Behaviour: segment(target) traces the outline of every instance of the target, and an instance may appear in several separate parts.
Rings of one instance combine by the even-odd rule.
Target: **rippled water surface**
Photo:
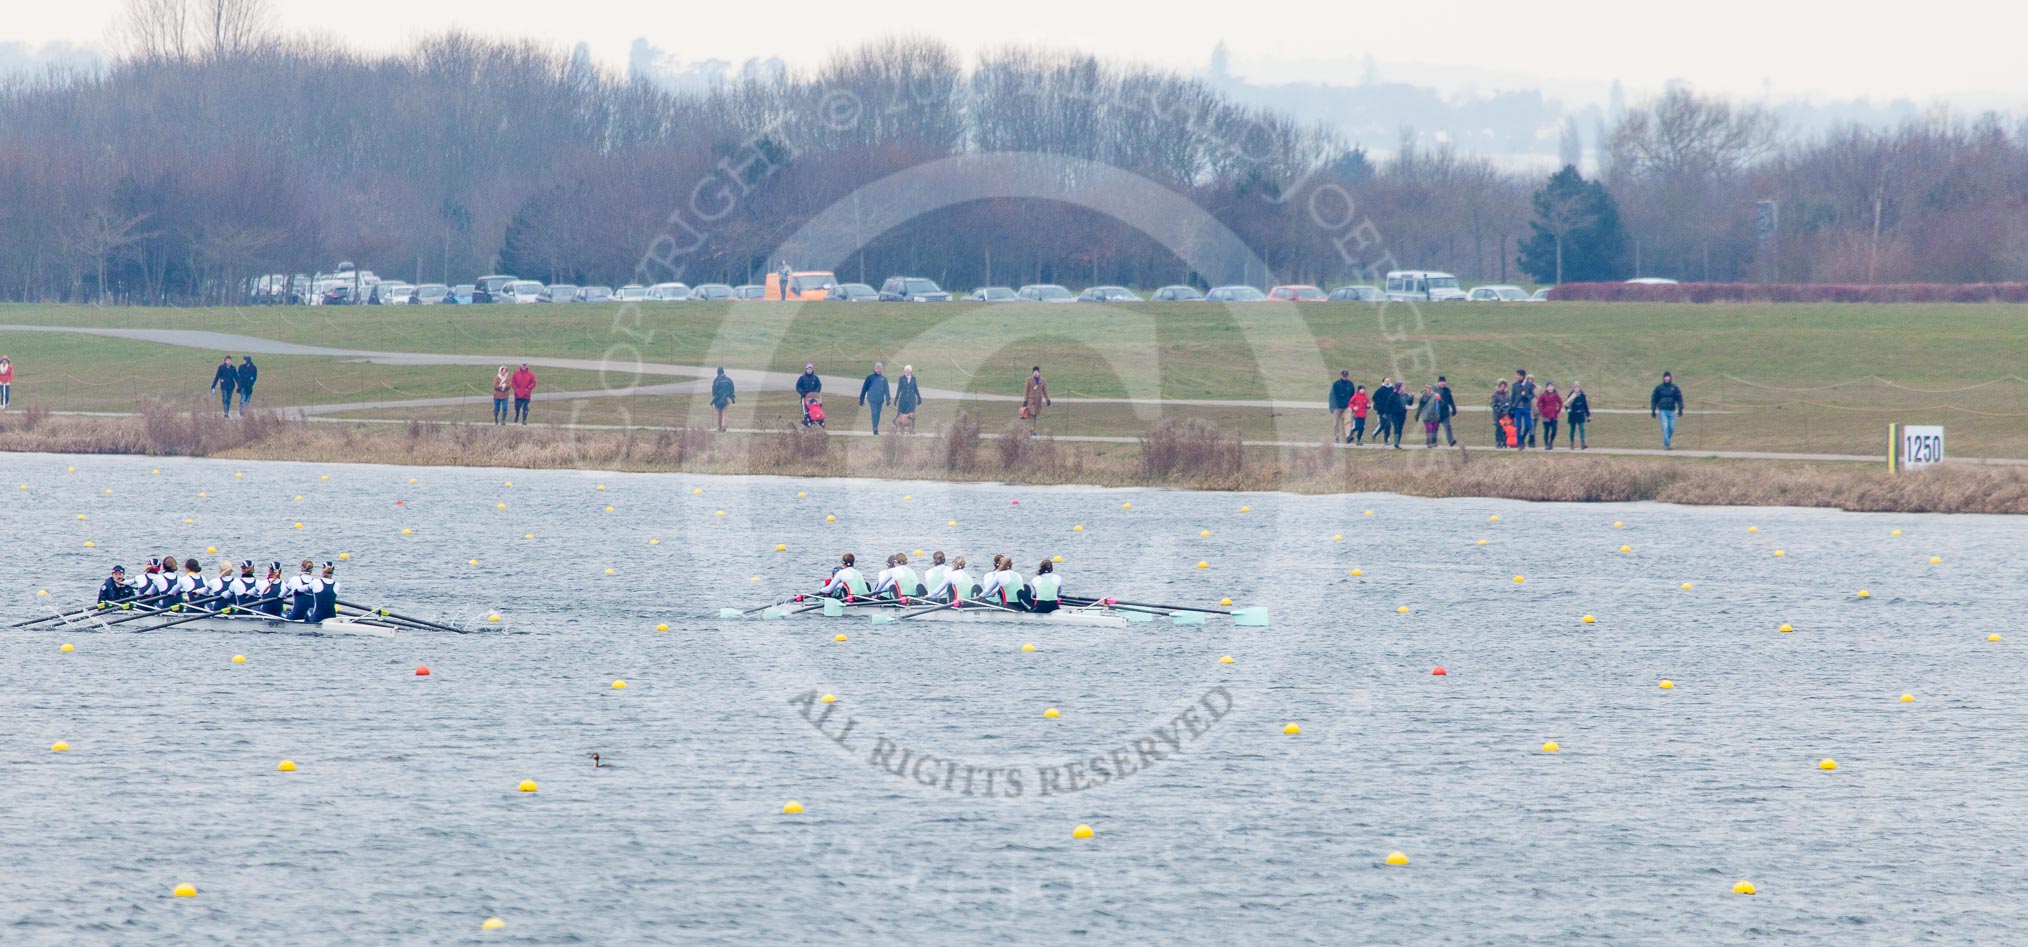
[[[158,555],[342,561],[347,598],[460,620],[503,615],[482,634],[416,633],[384,640],[169,631],[0,631],[0,943],[1150,942],[2005,942],[2023,937],[2024,820],[2021,521],[1997,518],[1268,495],[0,455],[0,597],[12,622],[89,595],[109,565]],[[1207,606],[1224,597],[1272,608],[1271,628],[1134,624],[1124,631],[824,620],[720,622],[719,607],[759,605],[810,584],[845,549],[868,561],[919,548],[1033,561],[1057,553],[1071,591]]]

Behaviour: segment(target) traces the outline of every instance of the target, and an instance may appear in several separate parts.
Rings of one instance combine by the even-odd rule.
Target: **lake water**
[[[189,632],[0,631],[0,943],[100,943],[1193,942],[1197,943],[2000,942],[2021,937],[2028,792],[2019,753],[2024,692],[2020,519],[1825,512],[1273,495],[0,455],[0,597],[13,621],[89,595],[109,566],[155,555],[341,561],[346,597],[443,617],[504,616],[485,634],[416,633],[383,640]],[[868,562],[917,548],[1033,561],[1058,553],[1069,591],[1208,606],[1224,597],[1272,608],[1271,628],[1137,624],[1124,631],[850,621],[719,622],[721,605],[758,605],[808,585],[848,548]]]

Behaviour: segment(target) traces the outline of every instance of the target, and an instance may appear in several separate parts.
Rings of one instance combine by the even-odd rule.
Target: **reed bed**
[[[317,422],[261,410],[228,420],[189,406],[149,401],[136,416],[62,416],[33,410],[0,415],[0,451],[117,454],[406,465],[601,469],[822,477],[843,476],[1307,493],[1384,492],[1427,497],[1486,497],[1565,502],[1655,501],[1696,505],[1803,506],[1868,511],[2028,514],[2028,469],[1955,464],[1897,477],[1860,465],[1731,460],[1653,460],[1575,455],[1459,453],[1448,451],[1342,451],[1325,444],[1279,450],[1241,446],[1238,435],[1200,420],[1156,422],[1134,445],[1069,444],[1020,422],[989,438],[969,414],[915,437],[844,438],[792,425],[757,434],[720,434],[704,428],[606,430],[415,421],[399,424]]]

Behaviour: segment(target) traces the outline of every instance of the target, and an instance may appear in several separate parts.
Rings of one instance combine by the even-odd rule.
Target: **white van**
[[[1464,301],[1468,296],[1460,287],[1457,278],[1452,274],[1436,271],[1391,271],[1387,274],[1385,287],[1386,297],[1389,301]]]
[[[506,284],[497,291],[494,298],[499,302],[517,304],[530,304],[542,302],[545,298],[546,288],[539,281],[517,280]]]

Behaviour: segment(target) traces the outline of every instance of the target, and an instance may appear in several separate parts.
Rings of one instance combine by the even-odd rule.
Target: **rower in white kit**
[[[953,560],[951,566],[938,573],[933,569],[937,576],[936,581],[930,584],[929,598],[933,601],[948,603],[971,599],[978,582],[967,570],[966,557],[960,556]]]
[[[1011,558],[1004,555],[994,555],[993,560],[995,570],[987,575],[979,597],[1003,605],[1013,605],[1018,603],[1019,597],[1026,587],[1024,578],[1014,569]]]
[[[864,597],[868,594],[869,588],[866,579],[856,568],[856,556],[848,552],[841,556],[840,565],[835,567],[832,574],[821,588],[819,595],[835,598]]]
[[[289,603],[285,619],[293,621],[308,621],[315,607],[312,585],[314,578],[313,572],[315,565],[310,559],[301,560],[299,574],[289,579],[283,588],[283,593]]]
[[[1041,613],[1055,611],[1058,607],[1061,584],[1060,577],[1054,573],[1052,560],[1044,559],[1039,563],[1037,576],[1019,592],[1019,604],[1027,611]]]
[[[321,622],[337,616],[337,599],[339,592],[339,584],[335,576],[335,564],[327,560],[323,565],[321,574],[312,581],[312,591],[313,611],[310,621]]]

